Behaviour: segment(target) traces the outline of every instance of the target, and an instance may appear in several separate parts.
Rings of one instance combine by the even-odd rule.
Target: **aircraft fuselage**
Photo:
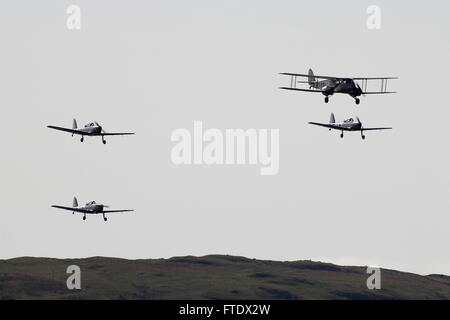
[[[354,97],[361,96],[362,91],[356,84],[354,80],[350,79],[347,79],[339,81],[326,80],[319,82],[319,87],[324,91],[323,93],[325,96],[332,95],[335,93],[339,93],[348,94]]]

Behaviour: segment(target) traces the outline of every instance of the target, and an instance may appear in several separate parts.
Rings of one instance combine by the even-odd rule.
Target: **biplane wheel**
[[[325,97],[324,101],[326,102],[324,103],[328,103],[329,101],[329,97]]]
[[[83,216],[83,220],[86,220],[86,216]]]
[[[355,102],[358,106],[360,103],[360,99],[356,98],[355,101]]]
[[[84,141],[84,137],[83,136],[80,140],[82,143]]]
[[[106,144],[106,140],[102,140],[103,144]]]
[[[362,135],[362,139],[364,140],[365,139],[365,135]]]
[[[106,216],[104,219],[105,223],[107,220]]]
[[[344,134],[342,132],[340,136],[342,139],[344,136]]]

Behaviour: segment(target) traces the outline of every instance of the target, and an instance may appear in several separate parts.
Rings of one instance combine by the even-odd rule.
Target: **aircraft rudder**
[[[314,87],[316,82],[316,80],[313,72],[312,69],[309,69],[308,74],[308,82],[311,87]]]
[[[335,123],[335,118],[334,113],[331,113],[330,118],[330,123]]]

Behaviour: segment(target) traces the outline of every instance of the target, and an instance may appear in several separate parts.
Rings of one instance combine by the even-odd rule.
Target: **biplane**
[[[362,123],[358,117],[356,117],[356,121],[352,118],[347,119],[340,123],[336,123],[334,114],[332,112],[331,114],[329,123],[308,122],[310,124],[325,127],[331,131],[332,129],[336,130],[341,131],[340,137],[343,138],[344,136],[344,131],[361,131],[361,137],[364,141],[365,138],[364,131],[381,130],[389,130],[393,128],[389,127],[363,127]]]
[[[310,68],[308,74],[284,73],[280,74],[290,76],[290,87],[280,87],[280,89],[299,91],[321,93],[325,96],[325,103],[329,103],[329,97],[336,93],[348,94],[355,99],[355,103],[359,105],[360,101],[358,97],[370,94],[385,94],[396,93],[391,91],[387,91],[387,86],[388,80],[395,79],[399,79],[396,77],[372,77],[344,78],[325,76],[316,76]],[[369,81],[374,81],[376,80],[381,81],[381,89],[378,91],[368,91],[367,89]],[[305,84],[309,85],[309,88],[304,88],[298,87],[298,84]],[[307,81],[302,80],[298,80],[298,78],[307,78]],[[361,87],[359,84],[357,81],[361,81]]]

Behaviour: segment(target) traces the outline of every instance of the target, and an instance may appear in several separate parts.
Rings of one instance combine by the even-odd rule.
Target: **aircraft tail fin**
[[[313,69],[309,69],[308,74],[308,82],[310,87],[315,87],[316,85],[316,79],[312,70]]]
[[[331,113],[330,118],[330,124],[335,123],[335,118],[334,113]]]
[[[72,129],[77,129],[77,123],[76,119],[73,119],[73,122]]]
[[[78,202],[76,197],[74,197],[73,200],[73,205],[74,209],[76,207],[78,207]]]

